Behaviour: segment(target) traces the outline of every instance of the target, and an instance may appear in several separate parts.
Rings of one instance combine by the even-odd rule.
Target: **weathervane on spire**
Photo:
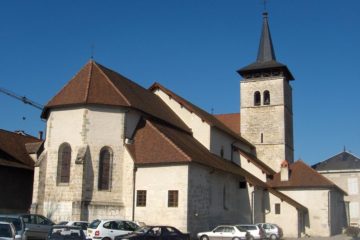
[[[91,57],[90,57],[92,61],[94,58],[94,51],[95,47],[93,43],[91,46]]]

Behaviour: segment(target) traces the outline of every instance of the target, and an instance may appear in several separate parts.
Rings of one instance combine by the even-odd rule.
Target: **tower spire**
[[[246,79],[263,76],[269,76],[274,75],[279,76],[279,75],[283,76],[288,80],[294,80],[294,78],[289,70],[286,65],[276,61],[275,53],[273,45],[269,28],[268,18],[268,14],[266,11],[262,14],[263,18],[262,30],[261,34],[260,41],[257,58],[255,62],[245,67],[244,67],[237,71],[240,75]]]
[[[268,21],[268,13],[264,11],[263,16],[263,23],[261,36],[260,41],[257,58],[257,62],[261,62],[262,63],[272,61],[276,61],[276,59],[269,28]]]

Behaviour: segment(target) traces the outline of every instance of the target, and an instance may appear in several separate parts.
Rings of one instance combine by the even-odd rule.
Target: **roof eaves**
[[[263,162],[254,156],[252,156],[248,154],[242,150],[238,148],[236,148],[240,153],[241,155],[247,159],[247,160],[252,162],[253,164],[262,169],[262,171],[269,175],[273,175],[277,173],[271,168]]]
[[[202,121],[206,122],[209,126],[214,127],[218,129],[227,133],[236,139],[243,142],[247,144],[253,148],[255,148],[255,146],[245,139],[238,134],[233,131],[224,124],[214,116],[210,114],[179,96],[163,86],[159,83],[155,82],[152,86],[149,87],[149,90],[152,91],[159,89],[161,90],[180,104],[184,107],[190,112],[196,114]]]

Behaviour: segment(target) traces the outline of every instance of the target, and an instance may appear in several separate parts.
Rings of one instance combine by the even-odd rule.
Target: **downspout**
[[[331,190],[329,190],[328,195],[328,222],[330,236],[332,233],[331,218]]]
[[[251,194],[251,201],[252,205],[251,214],[251,223],[254,224],[255,218],[254,220],[255,216],[255,205],[254,207],[255,200],[255,196],[254,198],[255,194],[255,186],[254,189]]]
[[[133,171],[133,192],[132,190],[133,197],[132,212],[132,221],[135,221],[135,193],[136,185],[135,187],[136,183],[136,176],[137,168],[134,164]]]

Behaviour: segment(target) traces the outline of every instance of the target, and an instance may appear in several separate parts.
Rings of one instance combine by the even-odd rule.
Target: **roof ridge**
[[[130,107],[131,105],[129,101],[121,92],[114,84],[107,75],[102,69],[101,65],[99,66],[95,61],[94,63],[95,65],[99,70],[102,75],[106,77],[105,78],[113,88],[126,102]]]
[[[158,128],[155,125],[155,124],[150,121],[146,119],[145,121],[148,122],[150,127],[154,129],[167,141],[174,147],[178,150],[184,155],[186,156],[187,160],[191,161],[191,158],[180,148],[170,139]]]
[[[90,60],[90,66],[87,82],[86,92],[85,95],[85,99],[84,99],[87,104],[88,101],[90,86],[91,79],[92,77],[92,73],[94,62],[93,60]]]

